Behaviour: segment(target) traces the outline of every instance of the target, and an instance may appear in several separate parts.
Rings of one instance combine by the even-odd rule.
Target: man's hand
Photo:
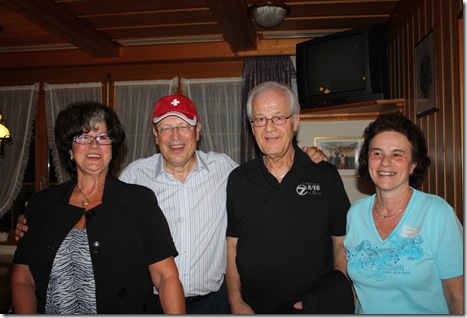
[[[231,310],[231,314],[240,315],[251,314],[255,314],[255,313],[251,307],[246,303],[242,301],[236,304],[230,304]]]
[[[313,146],[313,147],[304,146],[303,148],[302,146],[302,150],[309,155],[309,156],[314,163],[318,163],[324,160],[325,161],[329,162],[329,159],[322,150],[318,148]]]
[[[21,214],[18,219],[15,230],[15,240],[17,241],[24,236],[24,233],[27,232],[28,228],[26,224],[27,222],[26,218],[25,218],[24,214]]]
[[[294,308],[298,310],[303,310],[303,305],[301,301],[298,302],[294,304]]]

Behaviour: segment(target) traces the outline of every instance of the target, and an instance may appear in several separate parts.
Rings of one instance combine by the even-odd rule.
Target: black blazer
[[[96,286],[97,313],[101,314],[110,313],[118,314],[157,313],[157,308],[148,266],[168,257],[178,255],[173,242],[167,222],[159,206],[152,190],[139,185],[127,184],[107,175],[101,204],[86,212],[86,226]],[[38,313],[44,313],[47,287],[52,266],[57,250],[68,233],[81,217],[85,210],[68,204],[69,200],[77,181],[74,177],[73,179],[65,183],[34,194],[28,202],[26,217],[28,221],[28,231],[18,244],[13,263],[28,264],[35,280],[38,303]]]

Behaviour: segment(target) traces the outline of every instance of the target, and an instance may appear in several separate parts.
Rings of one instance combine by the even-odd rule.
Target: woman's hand
[[[24,233],[27,232],[28,228],[27,224],[26,226],[27,221],[24,215],[25,214],[21,214],[18,219],[15,230],[15,240],[17,241],[24,236]]]

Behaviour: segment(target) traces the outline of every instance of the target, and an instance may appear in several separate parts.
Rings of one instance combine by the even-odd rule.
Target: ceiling
[[[266,29],[257,25],[248,14],[248,6],[259,1],[255,0],[88,0],[0,0],[0,54],[4,53],[55,50],[80,50],[94,58],[119,58],[127,47],[154,46],[181,43],[223,43],[234,54],[258,50],[262,42],[280,39],[306,39],[356,27],[374,24],[385,24],[400,0],[316,0],[312,1],[298,0],[283,1],[291,7],[291,11],[283,23],[273,29]]]

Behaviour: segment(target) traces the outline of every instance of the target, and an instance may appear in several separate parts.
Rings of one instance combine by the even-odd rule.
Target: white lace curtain
[[[120,157],[120,163],[119,168],[116,174],[118,174],[131,162],[137,159],[147,157],[153,155],[157,150],[152,131],[152,123],[151,123],[153,108],[158,99],[164,96],[175,93],[178,81],[178,76],[170,80],[140,81],[128,81],[114,82],[114,109],[122,123],[125,129],[126,137]]]
[[[3,117],[3,122],[9,129],[12,140],[12,145],[5,145],[5,152],[4,157],[0,159],[0,217],[4,215],[11,207],[15,199],[20,192],[29,156],[29,146],[31,141],[33,129],[33,122],[35,114],[39,87],[39,82],[33,85],[23,86],[0,87],[0,107]]]
[[[52,84],[44,83],[44,87],[46,99],[46,113],[47,123],[48,141],[51,148],[52,158],[55,168],[55,172],[58,184],[71,179],[65,164],[59,155],[55,145],[54,128],[55,120],[59,112],[67,107],[71,103],[86,100],[95,101],[101,103],[102,101],[102,82],[95,82],[93,83],[58,84]]]
[[[240,162],[241,130],[241,100],[242,78],[211,78],[209,79],[183,79],[181,81],[184,93],[192,99],[196,106],[202,124],[201,137],[199,149],[205,152],[212,151],[221,153],[225,153],[238,163]]]

